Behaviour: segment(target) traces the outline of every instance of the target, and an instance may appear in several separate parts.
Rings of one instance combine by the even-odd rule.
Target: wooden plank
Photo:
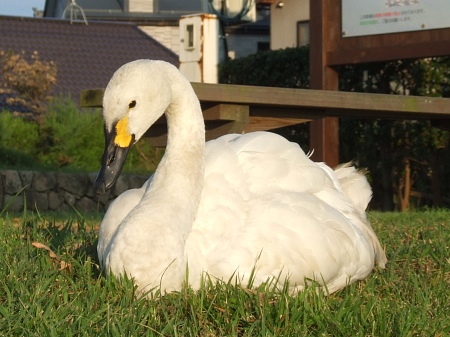
[[[310,119],[296,119],[292,118],[262,117],[253,117],[251,116],[247,125],[245,126],[244,133],[259,131],[264,131],[276,129],[287,126],[309,122],[312,120]]]
[[[205,123],[205,136],[206,140],[214,139],[226,134],[235,133],[243,133],[246,126],[249,120],[249,107],[244,105],[220,104],[216,104],[208,107],[203,106],[203,111]],[[165,147],[167,142],[167,125],[165,117],[163,116],[147,131],[145,135],[151,145],[155,147]]]
[[[330,0],[326,0],[328,15],[325,20],[328,22],[328,36],[330,43],[324,47],[323,52],[325,54],[327,66],[333,66],[347,64],[388,61],[392,60],[429,57],[450,55],[450,28],[436,29],[362,36],[349,37],[345,37],[342,27],[341,21],[342,9],[342,1],[333,1],[331,5]],[[311,28],[311,34],[315,31]]]
[[[250,118],[261,117],[259,120],[262,121],[273,118],[283,119],[287,121],[291,120],[293,121],[297,120],[301,120],[302,123],[304,119],[311,120],[321,118],[321,115],[325,114],[326,109],[322,109],[303,107],[295,107],[273,106],[259,106],[249,105],[250,113]]]
[[[236,133],[240,134],[243,133],[246,125],[245,123],[234,122],[214,120],[205,124],[205,137],[206,141],[214,139],[226,134]],[[145,136],[151,145],[155,147],[165,147],[167,143],[167,125],[163,124],[154,124],[145,134]]]
[[[313,89],[338,91],[339,79],[337,70],[328,66],[327,54],[324,51],[333,49],[331,36],[336,33],[337,27],[328,19],[332,13],[333,3],[334,0],[316,0],[310,2],[310,23],[311,27],[310,52],[310,88]],[[333,168],[339,164],[339,121],[337,117],[331,118],[316,119],[310,123],[310,143],[309,147],[312,152],[311,160],[325,162]]]
[[[355,37],[346,37],[341,25],[342,1],[326,0],[315,0],[310,2],[310,22],[311,32],[310,55],[310,85],[312,89],[338,90],[338,75],[332,67],[337,65],[384,61],[400,59],[415,58],[450,55],[450,28],[390,34],[384,34]],[[343,94],[340,98],[348,98],[347,103],[353,103],[358,110],[354,109],[350,106],[344,107],[339,104],[325,105],[325,115],[338,115],[341,111],[343,116],[408,119],[434,118],[432,114],[437,114],[435,118],[446,118],[450,112],[447,102],[432,101],[427,98],[422,99],[402,97],[402,99],[371,96],[365,96],[360,102],[356,96],[352,98]],[[312,157],[315,160],[323,160],[332,166],[337,164],[338,152],[338,134],[337,130],[338,120],[316,120],[311,123],[311,132],[310,147],[316,150]],[[448,127],[447,118],[445,123],[438,123],[444,128]],[[428,109],[427,104],[432,105],[432,109]]]
[[[432,119],[435,126],[446,129],[450,128],[450,98],[438,98],[338,92],[339,91],[310,90],[209,84],[200,84],[196,83],[192,85],[201,101],[205,119],[207,141],[225,134],[269,130],[325,117],[358,117],[396,119]],[[313,140],[313,147],[320,158],[331,143],[337,144],[335,137],[327,137],[334,132],[331,128],[336,121],[330,120],[314,125],[311,134],[315,136],[321,134],[322,140]],[[167,128],[164,115],[155,124],[146,135],[154,146],[161,147],[165,146]],[[102,107],[103,88],[102,89],[84,90],[81,95],[81,104],[85,107]],[[329,123],[328,127],[322,123]],[[329,159],[325,159],[331,166]]]
[[[211,120],[215,120],[232,121],[247,124],[249,119],[249,109],[248,105],[224,104],[216,104],[212,105],[202,104],[203,115],[205,121]]]
[[[411,119],[450,118],[450,99],[446,98],[375,94],[317,90],[258,87],[216,84],[193,84],[200,101],[241,104],[248,104],[250,108],[250,115],[256,115],[258,110],[253,108],[263,107],[267,110],[272,108],[274,112],[280,109],[280,114],[273,115],[281,118],[286,111],[297,111],[296,118],[302,118],[305,111],[309,119],[312,113],[315,118],[328,117],[344,117],[353,116],[374,118]]]
[[[439,56],[446,56],[450,55],[450,43],[444,44],[441,42],[434,42],[427,41],[411,45],[398,45],[387,48],[384,46],[377,46],[377,44],[373,47],[361,50],[352,48],[346,49],[341,49],[327,52],[327,58],[329,66],[334,66],[347,64],[351,64],[375,62],[406,59],[417,58],[423,58]],[[448,39],[450,41],[450,33]]]
[[[338,72],[334,69],[329,67],[326,53],[322,52],[334,49],[333,48],[333,41],[329,36],[335,35],[339,27],[336,27],[328,18],[333,14],[332,12],[335,0],[317,0],[310,3],[310,29],[311,33],[310,44],[310,88],[320,90],[329,90],[338,91]]]
[[[263,116],[268,117],[269,112],[272,117],[283,118],[304,118],[309,119],[327,117],[345,117],[399,119],[450,119],[450,98],[390,95],[332,91],[245,86],[218,84],[193,83],[194,88],[202,104],[227,104],[248,105],[250,109],[250,116]],[[98,95],[94,95],[88,90],[82,91],[81,106],[90,107],[101,107],[102,101],[100,97],[104,90],[93,89]],[[96,97],[89,101],[88,97]]]
[[[310,151],[313,151],[311,159],[315,161],[321,161],[326,163],[331,167],[336,167],[339,163],[339,118],[324,118],[315,121],[310,124]],[[337,151],[334,153],[331,151]]]
[[[243,133],[249,121],[249,107],[246,105],[220,104],[202,111],[205,118],[206,140],[214,139],[226,134],[235,133]]]

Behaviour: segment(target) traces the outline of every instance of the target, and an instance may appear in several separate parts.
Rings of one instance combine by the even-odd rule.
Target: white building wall
[[[278,1],[271,5],[271,34],[270,32],[271,46],[271,50],[282,49],[289,47],[297,47],[297,22],[309,20],[309,0],[284,0],[281,2],[285,5],[281,8],[276,8]]]
[[[131,0],[127,3],[129,3],[129,12],[142,12],[153,13],[153,0]]]
[[[147,34],[171,50],[179,56],[179,26],[140,26],[139,28]]]

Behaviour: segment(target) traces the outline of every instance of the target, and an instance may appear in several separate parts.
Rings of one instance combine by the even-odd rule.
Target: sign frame
[[[342,36],[347,37],[406,32],[427,30],[432,29],[450,28],[450,0],[435,0],[431,1],[423,0],[373,0],[369,1],[353,0],[342,0],[342,13],[341,17],[342,27]]]
[[[314,89],[338,91],[338,84],[339,80],[337,66],[351,64],[431,57],[446,56],[450,55],[450,28],[362,36],[348,37],[342,37],[342,0],[310,0],[310,88]],[[339,141],[338,130],[339,124],[338,119],[333,117],[316,120],[312,121],[310,127],[310,148],[314,149],[313,160],[327,162],[331,167],[339,164]]]

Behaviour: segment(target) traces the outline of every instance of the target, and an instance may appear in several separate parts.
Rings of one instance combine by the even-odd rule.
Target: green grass
[[[375,269],[370,277],[326,298],[312,287],[297,295],[290,296],[284,291],[272,292],[269,287],[251,290],[224,283],[216,284],[206,281],[203,289],[196,291],[189,289],[162,296],[157,295],[151,300],[135,297],[131,280],[107,280],[101,275],[96,258],[96,246],[98,215],[82,220],[80,216],[50,215],[23,214],[18,217],[4,212],[0,225],[0,336],[249,336],[450,336],[450,210],[408,213],[370,213],[369,217],[387,252],[389,262],[385,270]],[[49,250],[31,245],[36,242],[48,246],[57,256],[51,257]]]

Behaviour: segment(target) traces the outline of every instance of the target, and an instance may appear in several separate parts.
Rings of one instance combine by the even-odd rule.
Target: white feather
[[[139,138],[162,113],[166,112],[169,130],[166,153],[155,174],[141,189],[127,191],[111,204],[100,228],[98,250],[100,260],[107,273],[111,271],[116,275],[126,273],[133,277],[140,290],[145,291],[159,286],[168,291],[180,289],[186,277],[186,265],[189,269],[189,281],[194,288],[200,287],[202,273],[206,272],[215,278],[227,280],[236,274],[246,286],[254,267],[256,272],[254,286],[273,278],[289,279],[292,291],[303,289],[307,277],[325,285],[331,293],[367,276],[374,267],[375,256],[380,266],[384,266],[386,257],[364,213],[372,193],[365,177],[350,166],[344,166],[334,171],[324,164],[312,162],[299,146],[275,134],[264,132],[224,136],[205,144],[202,115],[198,100],[189,83],[173,66],[159,61],[139,60],[120,67],[111,80],[104,94],[104,117],[107,128],[126,114],[129,101],[136,100],[136,107],[129,112],[130,132]]]

